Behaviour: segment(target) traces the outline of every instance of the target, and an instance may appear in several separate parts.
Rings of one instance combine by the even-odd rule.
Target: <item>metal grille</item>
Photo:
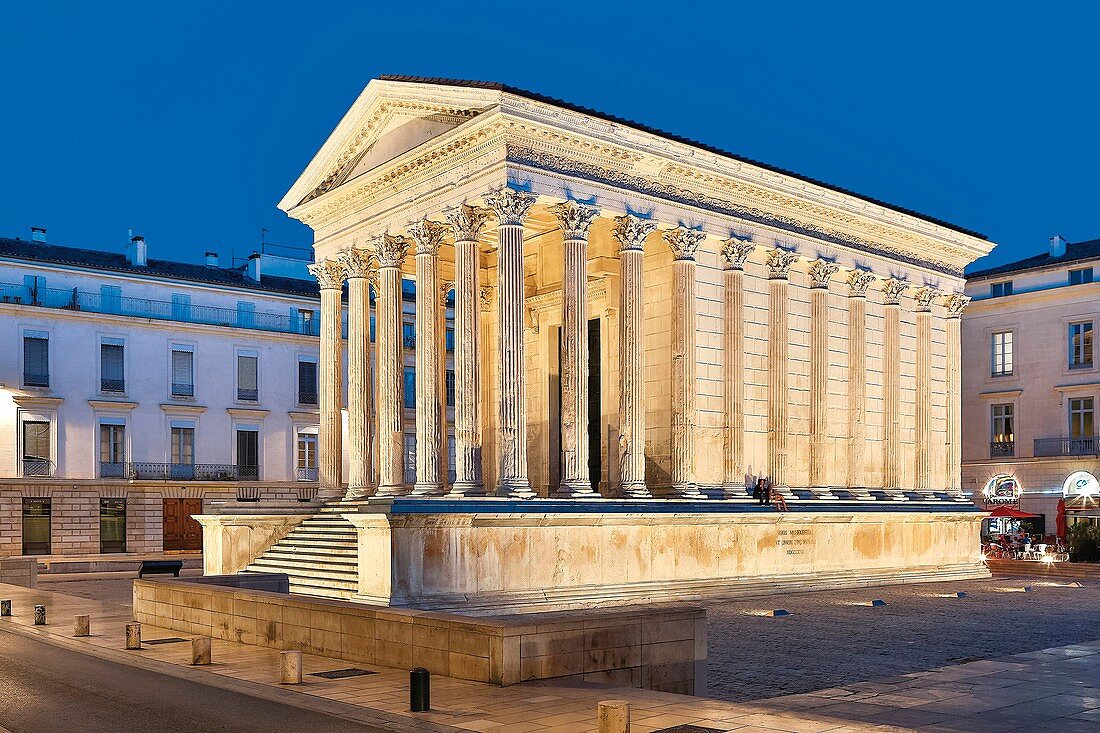
[[[377,672],[355,668],[347,668],[315,673],[311,673],[311,676],[315,676],[327,679],[340,679],[366,675],[377,674]]]

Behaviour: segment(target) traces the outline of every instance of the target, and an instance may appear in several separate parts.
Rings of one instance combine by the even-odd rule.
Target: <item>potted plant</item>
[[[1088,522],[1077,521],[1067,529],[1066,541],[1071,562],[1097,562],[1100,558],[1100,527],[1095,526]]]

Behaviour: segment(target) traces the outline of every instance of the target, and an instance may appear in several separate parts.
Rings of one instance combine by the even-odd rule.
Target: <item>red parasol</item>
[[[1040,515],[1025,512],[1006,506],[1001,506],[991,511],[989,516],[992,518],[997,517],[1004,517],[1017,519],[1038,517]]]
[[[1056,519],[1056,536],[1059,538],[1065,538],[1067,530],[1066,505],[1064,498],[1058,501]]]

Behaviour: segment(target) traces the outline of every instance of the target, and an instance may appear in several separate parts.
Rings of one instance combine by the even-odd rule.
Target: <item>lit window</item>
[[[1005,332],[996,332],[992,334],[992,347],[991,372],[993,376],[1005,376],[1013,374],[1013,334],[1010,330]]]
[[[1070,324],[1068,337],[1069,349],[1069,368],[1090,368],[1093,364],[1093,325],[1091,321]]]

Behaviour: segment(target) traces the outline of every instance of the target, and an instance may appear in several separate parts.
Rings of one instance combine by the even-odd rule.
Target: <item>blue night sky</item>
[[[423,1],[389,3],[113,3],[7,3],[0,26],[0,235],[28,237],[31,225],[46,226],[52,243],[121,251],[129,228],[147,237],[152,257],[199,261],[206,248],[243,256],[256,247],[263,226],[271,242],[308,247],[311,232],[275,208],[278,201],[370,78],[385,73],[493,80],[561,98],[702,141],[982,232],[1001,245],[984,264],[1004,262],[1039,252],[1055,232],[1074,242],[1099,237],[1098,65],[1094,42],[1100,11],[1048,3],[1013,11],[1007,3],[727,3],[719,10],[681,0],[673,3],[436,3]]]

